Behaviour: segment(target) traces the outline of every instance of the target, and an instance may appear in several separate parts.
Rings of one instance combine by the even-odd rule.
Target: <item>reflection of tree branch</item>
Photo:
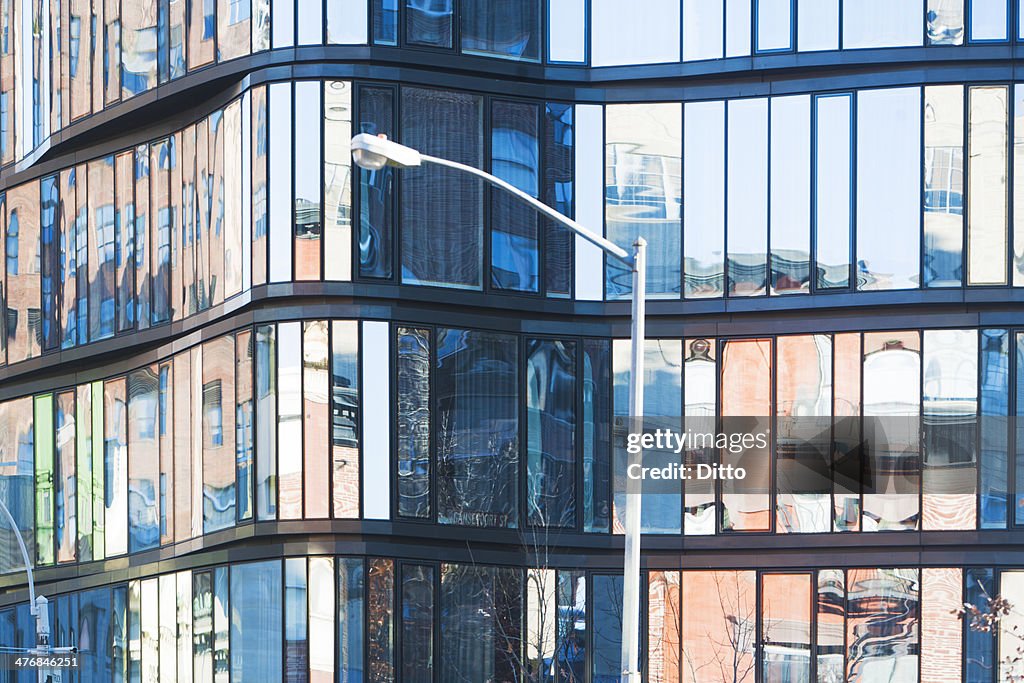
[[[980,580],[976,582],[986,601],[984,609],[966,601],[963,606],[951,612],[968,625],[971,631],[990,634],[995,640],[999,635],[1012,637],[1017,642],[1014,651],[998,661],[1005,674],[1005,680],[1001,683],[1024,683],[1024,631],[1018,623],[1013,623],[1009,629],[1000,628],[1004,618],[1011,615],[1020,620],[1024,620],[1024,614],[1016,610],[1013,604],[1001,595],[990,597]]]
[[[724,637],[713,634],[709,628],[705,633],[707,647],[702,650],[711,654],[710,659],[700,664],[695,661],[690,648],[684,648],[684,657],[693,682],[700,683],[702,670],[709,667],[718,671],[710,673],[714,681],[724,683],[743,683],[750,680],[756,666],[756,654],[754,650],[756,623],[756,605],[747,600],[744,607],[744,596],[740,581],[740,572],[713,572],[719,606],[725,627]],[[726,575],[732,579],[733,587],[726,586]],[[734,602],[729,602],[730,592],[734,593]],[[742,607],[745,613],[739,614]]]

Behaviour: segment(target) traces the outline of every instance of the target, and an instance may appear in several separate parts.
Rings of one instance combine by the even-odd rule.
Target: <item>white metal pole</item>
[[[641,491],[641,481],[626,476],[626,489],[623,595],[622,643],[621,658],[622,670],[621,683],[641,683],[639,663],[640,581]],[[633,243],[631,362],[629,381],[629,430],[639,430],[643,428],[643,417],[645,322],[645,299],[646,241],[640,236]],[[642,453],[628,454],[629,465],[641,462]]]

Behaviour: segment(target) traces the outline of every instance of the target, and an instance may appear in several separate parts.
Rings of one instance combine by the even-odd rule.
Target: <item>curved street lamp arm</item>
[[[3,513],[11,527],[17,540],[23,558],[28,579],[28,585],[30,596],[30,612],[34,617],[37,613],[36,598],[32,568],[32,564],[30,560],[26,545],[15,520],[13,516],[5,504],[0,499],[0,509]]]

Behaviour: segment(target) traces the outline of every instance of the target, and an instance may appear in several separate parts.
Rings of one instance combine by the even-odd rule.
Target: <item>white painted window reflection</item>
[[[792,44],[790,36],[791,26],[792,0],[757,0],[757,48],[759,52],[768,51],[789,50]]]
[[[368,15],[368,3],[364,0],[328,0],[326,21],[327,43],[332,44],[367,44]]]
[[[679,62],[679,0],[645,0],[641,3],[625,3],[618,0],[593,0],[591,8],[592,66],[601,66]],[[720,43],[721,29],[719,25],[718,37]]]
[[[1006,279],[1008,198],[1007,193],[1008,86],[980,86],[970,88],[969,114],[968,223],[968,284],[1005,285]]]
[[[725,57],[745,56],[751,53],[751,4],[749,0],[726,0],[726,22]]]
[[[834,50],[839,48],[839,0],[799,0],[797,12],[797,47],[799,51],[811,51]]]
[[[1002,41],[1007,39],[1008,13],[1008,3],[1004,0],[970,0],[970,41]]]
[[[549,0],[548,7],[549,31],[549,61],[556,62],[585,63],[586,0]]]
[[[692,61],[721,58],[723,47],[723,0],[683,0],[683,61]],[[747,38],[747,49],[749,52],[749,38]]]
[[[924,13],[924,0],[844,0],[842,5],[843,21],[843,49],[892,47],[921,45],[923,41],[922,20]]]
[[[857,97],[857,235],[858,290],[916,288],[919,280],[920,216],[918,207],[921,175],[920,117],[921,95],[920,87],[860,91]]]
[[[271,35],[271,47],[275,49],[294,45],[295,21],[295,13],[294,2],[273,2],[272,6]]]

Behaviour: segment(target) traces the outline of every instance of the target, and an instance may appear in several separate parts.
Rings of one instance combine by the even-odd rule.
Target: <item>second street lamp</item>
[[[629,383],[629,414],[633,422],[631,428],[642,429],[644,373],[646,240],[638,236],[633,243],[632,254],[500,178],[474,167],[426,154],[379,136],[363,133],[352,138],[351,145],[354,163],[367,170],[378,170],[386,166],[402,168],[416,167],[429,163],[452,168],[475,176],[506,191],[623,263],[632,271],[631,345],[631,361]],[[626,497],[624,549],[623,602],[621,663],[621,683],[641,683],[639,668],[641,481],[626,476]],[[628,454],[629,465],[641,462],[641,453]]]

